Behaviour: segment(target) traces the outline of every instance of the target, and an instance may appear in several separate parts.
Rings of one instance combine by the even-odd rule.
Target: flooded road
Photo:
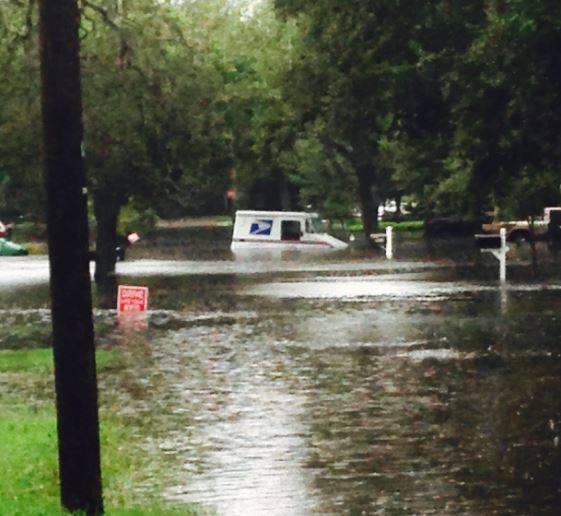
[[[483,260],[468,246],[403,241],[399,258],[391,263],[366,251],[352,251],[322,259],[291,256],[278,260],[234,261],[227,252],[227,238],[197,243],[197,257],[192,248],[166,246],[164,236],[157,247],[140,249],[131,261],[119,264],[119,283],[148,285],[151,311],[146,330],[117,325],[115,311],[100,292],[95,292],[97,336],[100,347],[117,347],[124,353],[125,369],[100,380],[101,399],[118,396],[123,416],[130,419],[130,428],[149,450],[165,455],[169,473],[163,496],[178,503],[197,503],[202,509],[225,515],[394,514],[556,514],[561,500],[561,290],[561,277],[552,261],[537,280],[522,261],[509,271],[510,281],[502,289],[496,280],[497,266],[492,260]],[[11,274],[0,273],[1,347],[18,348],[31,341],[47,346],[48,295],[45,259],[11,260]]]

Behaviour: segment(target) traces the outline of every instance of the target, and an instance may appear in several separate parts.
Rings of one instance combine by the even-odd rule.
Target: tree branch
[[[98,13],[102,18],[105,23],[110,27],[117,32],[121,33],[121,29],[111,18],[108,11],[102,7],[98,5],[92,3],[88,0],[81,0],[82,10],[83,11],[88,8]]]

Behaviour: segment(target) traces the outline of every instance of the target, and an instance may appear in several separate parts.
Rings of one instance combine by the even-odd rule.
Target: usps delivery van
[[[310,251],[315,250],[334,250],[347,248],[348,244],[326,233],[322,222],[317,214],[304,212],[264,211],[255,211],[245,210],[236,212],[231,248],[233,252],[252,250],[265,250],[270,249]]]

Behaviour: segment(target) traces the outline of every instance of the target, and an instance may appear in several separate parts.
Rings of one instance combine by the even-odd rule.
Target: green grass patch
[[[31,514],[45,516],[65,514],[60,507],[58,485],[58,464],[56,444],[56,422],[54,408],[43,407],[37,410],[22,406],[14,406],[5,411],[3,406],[0,424],[0,455],[2,459],[2,468],[0,468],[0,514],[26,516]],[[101,420],[102,467],[106,510],[107,515],[136,515],[155,514],[161,515],[190,514],[187,508],[177,508],[156,500],[150,500],[145,504],[139,505],[132,487],[139,482],[146,480],[142,456],[138,453],[131,453],[127,429],[111,418]]]
[[[44,348],[42,349],[28,349],[16,351],[10,350],[0,350],[0,373],[14,373],[45,374],[52,373],[53,369],[53,357],[52,350]],[[110,367],[117,358],[117,353],[112,354],[112,352],[99,349],[96,353],[96,360],[98,368]]]
[[[20,405],[2,408],[2,417],[0,421],[0,455],[2,459],[2,468],[0,468],[0,483],[2,487],[0,497],[0,514],[25,515],[31,514],[42,515],[61,514],[58,496],[58,477],[56,443],[56,425],[54,413],[46,409],[33,409]]]
[[[413,221],[387,222],[381,222],[379,225],[380,228],[385,230],[385,228],[389,226],[393,227],[395,231],[400,232],[408,232],[423,231],[425,225],[424,221],[415,220]]]
[[[217,222],[227,226],[233,226],[233,222],[232,217],[231,215],[219,215],[215,217]]]
[[[48,254],[48,247],[46,242],[41,242],[30,241],[20,244],[24,246],[30,255],[43,255]]]
[[[47,373],[51,371],[53,361],[51,349],[35,349],[33,350],[24,350],[18,351],[6,350],[0,351],[0,373],[16,373],[33,371],[35,374],[40,373]]]
[[[378,227],[379,231],[384,231],[389,226],[393,227],[396,232],[404,233],[409,232],[420,232],[424,230],[424,221],[420,220],[414,220],[410,221],[391,222],[387,221],[379,222]],[[354,232],[361,232],[363,229],[362,221],[358,219],[354,219],[347,222],[346,226],[349,231]]]
[[[61,510],[59,500],[56,424],[55,408],[52,399],[52,351],[48,349],[0,351],[0,390],[5,385],[9,386],[0,397],[0,456],[2,460],[0,471],[0,515],[18,515],[58,516],[66,513]],[[136,438],[111,407],[103,407],[100,412],[101,424],[102,469],[106,515],[124,516],[196,514],[189,506],[173,507],[160,498],[161,487],[159,483],[165,466],[143,449],[141,439]],[[121,358],[119,351],[97,351],[98,371],[113,371],[120,366]],[[50,392],[29,393],[26,389],[37,390],[37,385],[50,385]],[[152,488],[140,497],[134,487],[149,484]]]

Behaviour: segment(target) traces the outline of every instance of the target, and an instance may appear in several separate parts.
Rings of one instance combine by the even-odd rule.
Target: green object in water
[[[27,255],[29,251],[22,246],[7,240],[4,238],[0,238],[0,256],[18,256]]]

